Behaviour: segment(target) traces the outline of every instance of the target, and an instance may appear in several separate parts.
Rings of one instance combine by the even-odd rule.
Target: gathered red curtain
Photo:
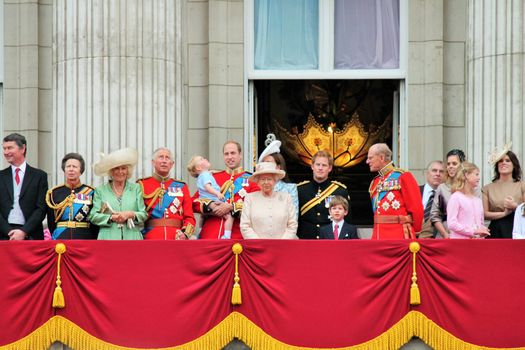
[[[242,247],[238,262],[241,305],[232,305],[235,268],[235,256],[232,251],[233,241],[63,241],[67,250],[61,256],[60,279],[64,302],[64,308],[53,307],[57,276],[58,255],[55,251],[57,241],[0,243],[0,301],[0,349],[47,348],[56,340],[74,348],[106,349],[121,348],[220,349],[236,336],[254,349],[263,348],[375,348],[379,349],[399,347],[416,335],[435,348],[525,348],[525,275],[521,272],[525,253],[525,242],[508,240],[421,240],[416,254],[409,250],[409,241],[293,241],[261,240],[239,241]],[[410,305],[414,259],[420,305]]]

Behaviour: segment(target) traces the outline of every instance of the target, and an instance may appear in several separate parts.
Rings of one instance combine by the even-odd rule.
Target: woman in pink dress
[[[450,238],[457,239],[484,238],[489,235],[489,230],[484,225],[484,214],[482,200],[475,195],[475,190],[478,188],[480,180],[479,168],[474,164],[468,162],[464,162],[459,169],[452,187],[452,194],[447,205],[447,212],[448,226],[450,233]]]

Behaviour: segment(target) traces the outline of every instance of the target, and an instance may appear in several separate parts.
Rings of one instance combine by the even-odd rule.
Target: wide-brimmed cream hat
[[[256,165],[256,170],[249,179],[250,181],[257,182],[260,175],[267,174],[272,174],[276,176],[277,181],[282,179],[285,175],[285,171],[276,168],[276,164],[272,162],[261,162]]]
[[[275,153],[280,153],[280,151],[281,141],[277,140],[272,140],[271,143],[267,145],[267,146],[260,155],[259,159],[259,163],[263,162],[264,158],[269,155]]]
[[[136,149],[130,148],[124,148],[113,152],[107,155],[102,154],[100,159],[93,167],[95,175],[100,176],[108,176],[111,169],[121,166],[126,165],[133,167],[137,164],[138,158],[138,153]]]
[[[488,160],[489,164],[493,165],[497,163],[509,152],[512,145],[512,142],[508,142],[500,148],[496,147],[493,151],[489,153],[489,158]]]

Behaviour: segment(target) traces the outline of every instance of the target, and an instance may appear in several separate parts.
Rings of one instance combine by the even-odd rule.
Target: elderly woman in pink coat
[[[242,234],[245,239],[297,239],[296,234],[298,225],[295,212],[296,210],[291,197],[288,193],[274,191],[275,186],[278,181],[284,177],[285,171],[276,168],[276,164],[271,162],[262,162],[256,165],[256,172],[251,176],[249,180],[257,183],[261,190],[257,192],[248,193],[245,198],[240,223],[240,229]]]

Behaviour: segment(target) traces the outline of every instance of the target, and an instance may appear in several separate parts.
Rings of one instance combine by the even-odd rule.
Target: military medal
[[[400,202],[398,200],[394,200],[393,202],[392,200],[392,208],[396,210],[398,210],[400,207]]]
[[[175,198],[172,203],[172,206],[175,208],[179,206],[180,204],[180,202],[178,198]]]
[[[176,207],[173,205],[172,204],[169,208],[169,211],[173,214],[175,214],[177,211]]]
[[[241,189],[238,193],[241,198],[243,198],[247,195],[247,191],[243,188],[244,189]]]
[[[390,204],[386,201],[384,201],[381,206],[383,209],[383,210],[387,211],[390,207]]]
[[[183,195],[183,193],[181,187],[177,187],[176,189],[175,196],[178,197],[182,197]]]
[[[175,196],[175,188],[171,187],[169,187],[168,190],[168,196],[173,197]]]
[[[395,198],[395,195],[391,192],[389,192],[387,196],[387,198],[390,202],[391,201]]]

